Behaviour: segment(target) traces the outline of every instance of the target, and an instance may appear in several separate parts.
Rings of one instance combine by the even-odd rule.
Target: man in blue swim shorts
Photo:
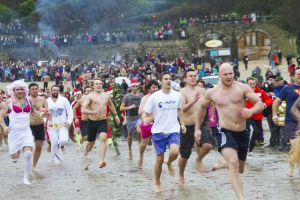
[[[170,148],[169,157],[167,163],[168,169],[171,176],[176,175],[172,166],[172,162],[176,160],[178,156],[179,152],[180,136],[180,127],[182,132],[185,132],[185,126],[181,122],[181,127],[178,118],[178,113],[182,112],[181,107],[182,102],[182,98],[180,93],[172,90],[172,77],[170,73],[164,72],[161,77],[162,89],[154,93],[150,96],[146,102],[144,109],[145,117],[145,124],[149,123],[154,120],[153,125],[151,129],[152,134],[152,138],[156,153],[156,161],[154,169],[155,173],[155,192],[162,192],[161,187],[160,178],[162,169],[162,165],[164,161],[164,152],[166,151],[166,147],[169,146]]]

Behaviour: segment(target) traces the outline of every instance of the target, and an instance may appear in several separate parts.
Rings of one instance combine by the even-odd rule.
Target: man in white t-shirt
[[[185,131],[185,125],[181,123],[181,127],[178,120],[178,113],[182,112],[181,110],[182,98],[180,93],[171,89],[172,87],[172,78],[170,73],[166,72],[163,73],[161,78],[162,88],[150,96],[147,101],[144,108],[145,118],[145,124],[149,123],[154,120],[153,125],[151,129],[153,142],[157,156],[155,166],[155,192],[161,192],[161,188],[160,179],[162,169],[162,165],[164,161],[164,152],[166,151],[166,147],[170,146],[169,158],[167,162],[168,169],[171,176],[174,176],[175,173],[171,163],[176,160],[178,156],[179,151],[180,135],[180,127],[184,133]]]
[[[48,131],[51,143],[51,149],[53,157],[53,160],[54,164],[62,164],[62,161],[59,154],[59,147],[64,146],[68,141],[68,130],[73,121],[73,111],[71,106],[68,100],[64,97],[59,95],[59,86],[55,85],[51,87],[51,96],[47,100],[49,111],[51,114],[51,116],[48,122]]]

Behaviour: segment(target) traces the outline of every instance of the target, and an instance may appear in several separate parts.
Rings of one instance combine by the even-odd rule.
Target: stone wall
[[[92,60],[96,61],[103,60],[111,60],[112,56],[119,54],[127,60],[132,61],[137,57],[143,58],[146,54],[150,53],[154,55],[160,54],[164,54],[168,61],[172,61],[174,59],[179,56],[184,57],[190,57],[192,51],[188,44],[188,40],[169,40],[167,41],[156,41],[138,42],[134,42],[118,44],[106,44],[91,46],[84,48],[76,48],[60,49],[59,51],[56,49],[40,49],[32,48],[20,49],[16,49],[8,50],[1,53],[7,54],[10,59],[19,59],[30,58],[34,60],[47,60],[50,58],[57,57],[63,55],[68,55],[72,61],[88,61]]]

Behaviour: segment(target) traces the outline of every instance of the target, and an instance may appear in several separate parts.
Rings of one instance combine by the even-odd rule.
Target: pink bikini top
[[[19,113],[24,112],[29,113],[31,111],[31,107],[29,102],[28,101],[27,99],[27,104],[23,109],[18,106],[19,105],[12,104],[12,109],[15,113]],[[11,109],[9,109],[9,114],[11,111]]]

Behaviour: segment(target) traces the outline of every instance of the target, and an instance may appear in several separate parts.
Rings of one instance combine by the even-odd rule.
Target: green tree
[[[277,21],[287,30],[295,34],[296,38],[296,43],[298,48],[298,52],[300,52],[300,28],[299,23],[300,19],[299,6],[299,0],[287,0],[280,8],[278,11],[277,16]]]
[[[26,1],[25,1],[19,4],[18,8],[17,8],[19,13],[23,16],[27,16],[31,14],[35,9],[35,0],[28,0]]]
[[[10,21],[13,16],[13,14],[11,10],[7,7],[4,5],[0,4],[0,22],[2,22],[6,23]]]

